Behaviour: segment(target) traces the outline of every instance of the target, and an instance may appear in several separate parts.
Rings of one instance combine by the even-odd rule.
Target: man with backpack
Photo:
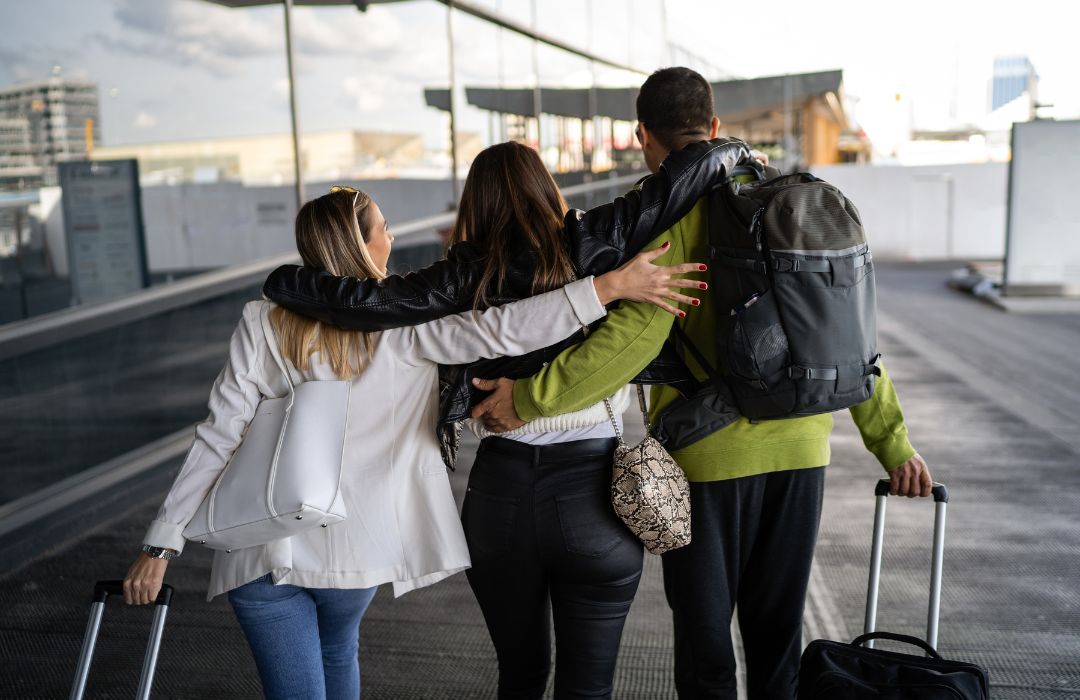
[[[717,217],[715,196],[701,200],[692,212],[649,245],[671,244],[664,265],[711,258],[713,290],[696,293],[693,313],[676,318],[656,307],[626,302],[583,342],[569,349],[530,379],[474,380],[477,387],[494,393],[472,411],[494,430],[508,430],[539,417],[562,414],[594,404],[632,380],[656,357],[673,335],[696,382],[653,387],[649,423],[669,433],[672,454],[690,480],[693,538],[689,546],[663,554],[664,583],[675,631],[675,680],[680,698],[736,698],[736,667],[729,626],[737,603],[750,699],[794,698],[801,645],[803,610],[822,506],[825,467],[830,459],[831,409],[847,405],[867,447],[889,473],[893,495],[930,496],[932,481],[927,466],[911,445],[895,389],[874,351],[872,262],[864,243],[837,250],[808,250],[799,242],[781,246],[765,235],[764,204],[747,230],[758,237],[744,246],[718,247],[717,232],[709,229],[710,216]],[[696,140],[715,138],[719,127],[710,86],[697,72],[684,68],[668,68],[656,72],[643,84],[637,100],[638,135],[647,163],[654,173],[668,152]],[[843,334],[823,326],[801,338],[797,328],[760,320],[793,293],[787,272],[800,271],[809,286],[807,305],[832,303],[819,289],[846,280],[855,288],[864,280],[868,286],[853,312],[864,317],[842,323]],[[861,353],[859,361],[827,368],[794,361],[805,345],[842,343],[835,335],[854,335],[845,342]],[[862,235],[857,213],[836,191],[813,184],[812,206],[849,208],[848,220],[838,215],[834,240],[849,241]],[[713,293],[737,294],[738,272],[759,274],[760,287],[739,287],[742,297],[717,300]],[[782,371],[766,365],[786,357]]]

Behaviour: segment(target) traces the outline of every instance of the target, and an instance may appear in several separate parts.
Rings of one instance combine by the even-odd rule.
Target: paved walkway
[[[942,286],[948,266],[880,266],[881,343],[904,404],[914,441],[952,495],[948,524],[940,649],[945,654],[989,667],[996,700],[1080,697],[1080,438],[1075,417],[1080,409],[1080,316],[1013,316]],[[80,645],[90,585],[96,578],[121,577],[156,506],[156,497],[90,530],[81,538],[0,579],[0,698],[65,698]],[[378,700],[494,698],[495,669],[492,649],[464,576],[394,599],[383,589],[361,627],[365,698]],[[861,630],[873,505],[872,489],[879,472],[845,415],[838,415],[825,509],[806,619],[807,637],[851,638]],[[155,690],[160,698],[258,698],[259,683],[240,632],[225,601],[202,602],[210,556],[194,547],[171,568],[169,580],[179,590],[168,623]],[[884,629],[919,634],[924,629],[932,508],[928,502],[891,501],[878,625]],[[618,670],[616,698],[671,699],[671,627],[662,591],[658,559],[648,556],[645,576],[627,626]],[[114,606],[108,611],[88,697],[128,697],[136,685],[148,612]],[[467,473],[463,468],[452,478],[460,495]]]

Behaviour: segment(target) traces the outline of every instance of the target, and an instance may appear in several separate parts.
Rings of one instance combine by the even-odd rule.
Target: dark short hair
[[[671,146],[682,136],[694,135],[703,130],[707,132],[714,114],[713,94],[709,83],[696,71],[683,67],[670,67],[655,71],[641,86],[636,102],[637,119],[666,145]]]

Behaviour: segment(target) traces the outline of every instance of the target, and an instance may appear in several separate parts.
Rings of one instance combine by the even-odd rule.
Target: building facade
[[[1038,76],[1033,65],[1027,56],[1007,56],[995,58],[991,88],[991,111],[994,111],[1023,95],[1027,95],[1033,107],[1037,99],[1037,90]]]
[[[99,103],[97,85],[91,82],[73,80],[56,76],[43,81],[15,86],[0,90],[0,189],[26,189],[57,184],[57,162],[87,159],[100,138]]]
[[[96,149],[94,158],[100,160],[135,158],[139,161],[140,176],[144,184],[238,182],[248,185],[276,185],[293,181],[293,157],[291,136],[287,133],[265,135],[110,146]],[[306,181],[345,180],[373,177],[410,177],[423,170],[428,155],[422,134],[360,131],[348,129],[302,133],[300,137],[300,158],[303,177]],[[458,151],[474,155],[481,147],[478,134],[461,134],[463,145]],[[435,174],[443,173],[446,167],[441,167]]]

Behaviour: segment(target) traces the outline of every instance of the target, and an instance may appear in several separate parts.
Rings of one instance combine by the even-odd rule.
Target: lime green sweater
[[[578,410],[595,404],[629,382],[657,355],[676,321],[701,348],[711,346],[718,308],[708,302],[707,293],[694,290],[687,294],[704,298],[701,307],[689,307],[686,319],[677,319],[655,306],[642,303],[624,303],[609,314],[603,324],[583,342],[568,349],[533,377],[515,382],[513,403],[522,421]],[[745,418],[673,454],[691,481],[716,481],[779,471],[816,467],[828,464],[830,457],[829,437],[834,423],[831,414],[751,423]],[[849,409],[866,445],[886,470],[893,470],[914,455],[895,388],[884,368],[872,398]],[[651,243],[649,249],[670,241],[672,249],[656,262],[664,265],[708,261],[704,200],[679,222]],[[679,396],[671,387],[660,386],[652,388],[650,414],[651,420]],[[689,357],[689,367],[700,380],[706,376],[702,369]]]

